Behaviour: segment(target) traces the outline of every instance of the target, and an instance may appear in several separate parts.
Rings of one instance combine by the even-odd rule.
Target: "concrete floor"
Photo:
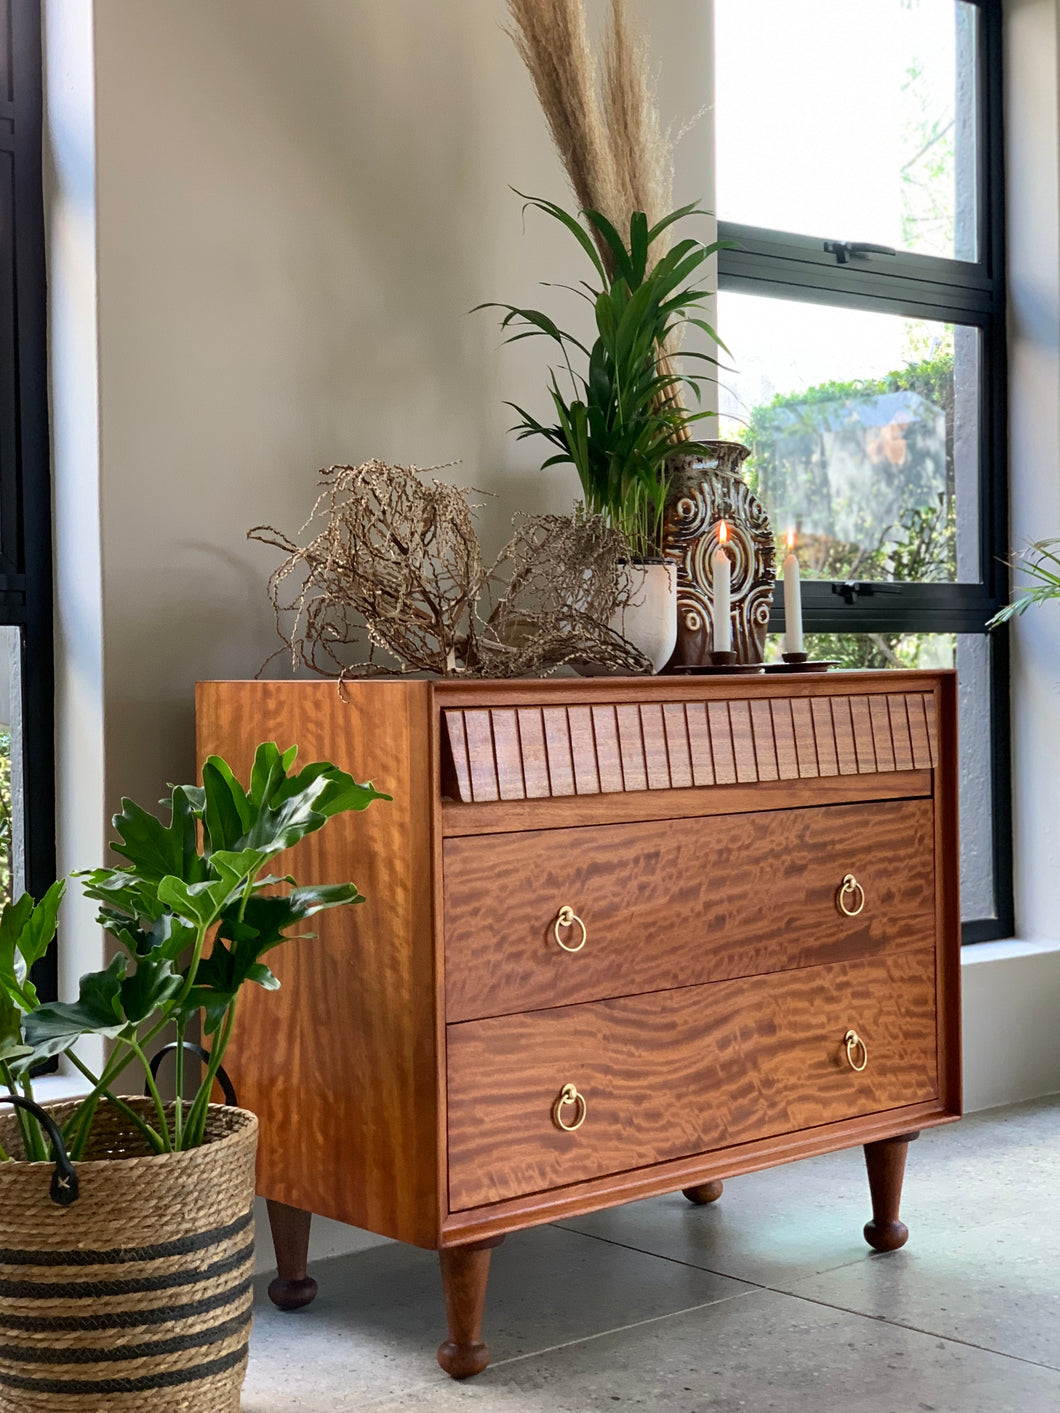
[[[982,1114],[925,1134],[910,1150],[902,1212],[912,1235],[902,1252],[872,1255],[860,1235],[870,1210],[860,1149],[729,1181],[720,1203],[696,1210],[678,1194],[519,1234],[494,1252],[484,1331],[494,1362],[479,1378],[457,1386],[433,1362],[445,1325],[435,1256],[391,1243],[318,1264],[319,1297],[309,1310],[286,1316],[271,1308],[261,1279],[243,1413],[471,1409],[491,1413],[578,1413],[627,1407],[682,1413],[849,1413],[1060,1413],[1060,1096]]]

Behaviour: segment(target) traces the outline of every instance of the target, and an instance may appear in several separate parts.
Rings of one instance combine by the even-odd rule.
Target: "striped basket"
[[[151,1155],[133,1125],[111,1106],[100,1106],[85,1159],[74,1165],[78,1197],[65,1206],[59,1167],[50,1163],[0,1162],[0,1409],[5,1413],[193,1413],[236,1413],[246,1367],[252,1303],[253,1213],[257,1118],[247,1111],[211,1106],[204,1147],[162,1156]],[[15,1116],[0,1109],[0,1144],[8,1154],[20,1153]],[[47,1111],[60,1125],[77,1105],[51,1105]],[[143,1113],[154,1112],[144,1100],[129,1101]]]

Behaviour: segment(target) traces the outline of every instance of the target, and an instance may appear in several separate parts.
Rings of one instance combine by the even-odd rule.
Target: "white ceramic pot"
[[[633,564],[634,589],[631,601],[611,619],[609,626],[651,659],[655,673],[659,672],[671,658],[677,641],[677,566],[672,561],[660,561]]]

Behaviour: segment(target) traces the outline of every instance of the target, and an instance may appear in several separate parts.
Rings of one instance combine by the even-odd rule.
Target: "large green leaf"
[[[120,992],[121,1005],[125,1015],[130,1022],[137,1024],[159,1009],[179,992],[183,984],[183,978],[174,969],[170,958],[157,951],[138,959],[133,973],[123,980]]]
[[[29,1008],[36,1004],[36,992],[28,974],[33,965],[45,955],[55,936],[58,909],[65,891],[65,880],[59,880],[51,886],[38,903],[27,893],[23,893],[18,900],[5,905],[0,916],[0,995],[5,995]]]
[[[121,813],[114,816],[113,823],[121,841],[113,844],[114,850],[130,862],[136,875],[141,879],[155,881],[167,876],[179,877],[190,883],[201,881],[203,870],[197,847],[195,813],[185,787],[174,787],[170,802],[171,818],[168,826],[129,799],[123,799]]]
[[[26,1042],[37,1060],[66,1052],[82,1035],[92,1034],[113,1039],[126,1029],[127,1021],[123,1010],[121,992],[129,961],[124,954],[118,954],[104,971],[89,974],[81,978],[78,1001],[73,1003],[46,1003],[27,1014],[23,1023]]]
[[[34,907],[32,895],[24,892],[19,898],[4,905],[0,918],[0,986],[8,993],[15,994],[21,989],[21,978],[19,974],[18,941]]]
[[[162,879],[157,886],[159,899],[183,918],[195,923],[201,928],[206,929],[213,925],[232,896],[234,891],[230,875],[223,878],[190,885],[173,876]]]
[[[22,1035],[22,1013],[18,1005],[5,994],[0,993],[0,1062],[8,1062],[24,1058],[33,1052],[24,1042]]]

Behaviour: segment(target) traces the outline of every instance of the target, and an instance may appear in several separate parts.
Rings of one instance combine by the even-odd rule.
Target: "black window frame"
[[[21,722],[25,888],[39,898],[56,877],[55,812],[52,532],[47,340],[47,295],[43,185],[43,78],[41,8],[39,0],[0,0],[0,180],[4,185],[0,218],[0,624],[21,630]],[[54,947],[33,972],[42,999],[57,996],[57,963]]]
[[[835,235],[824,230],[815,238],[718,220],[719,240],[732,243],[718,253],[718,290],[882,312],[975,327],[980,330],[979,520],[981,584],[888,584],[882,593],[869,584],[845,593],[843,584],[809,580],[803,584],[804,629],[808,633],[986,633],[986,623],[1009,598],[1009,547],[1005,243],[1001,0],[969,0],[979,11],[976,83],[978,216],[977,260],[966,262],[902,252],[888,254],[846,246],[837,256]],[[1004,627],[990,633],[992,842],[996,917],[964,922],[963,941],[970,943],[1010,936],[1013,930],[1012,839],[1008,630]],[[770,620],[771,631],[784,631],[783,605],[777,601]]]

